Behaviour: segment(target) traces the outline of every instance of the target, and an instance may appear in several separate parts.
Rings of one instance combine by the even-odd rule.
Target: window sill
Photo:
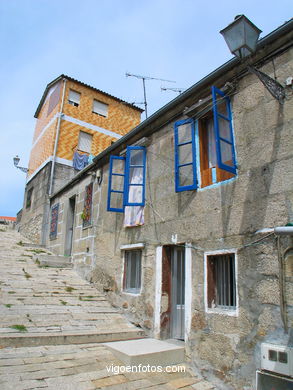
[[[229,316],[238,317],[238,308],[233,309],[229,309],[213,308],[207,308],[206,311],[207,314],[215,314]]]
[[[138,292],[132,291],[123,290],[122,293],[128,295],[132,296],[136,296],[136,297],[140,295],[141,295],[141,290],[137,291]]]
[[[203,187],[199,187],[198,190],[198,191],[202,191],[208,189],[217,187],[225,184],[230,184],[228,183],[232,182],[237,179],[238,176],[236,174],[234,177],[227,180],[226,180],[219,182]]]
[[[85,230],[93,227],[93,224],[91,224],[87,226],[82,226],[82,230]]]

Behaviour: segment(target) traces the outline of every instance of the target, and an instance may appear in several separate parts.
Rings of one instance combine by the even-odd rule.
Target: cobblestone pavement
[[[82,279],[72,270],[64,270],[40,268],[32,260],[32,255],[37,250],[19,245],[24,239],[14,231],[2,232],[0,226],[0,390],[45,390],[92,390],[96,389],[117,390],[153,389],[161,390],[168,389],[203,390],[214,389],[213,385],[193,375],[186,365],[186,373],[178,372],[168,373],[164,372],[152,373],[115,373],[111,367],[124,365],[101,343],[81,343],[79,337],[84,334],[111,332],[119,337],[119,333],[136,332],[136,328],[105,300],[104,296],[88,283]],[[70,334],[76,337],[71,344],[63,345],[40,345],[45,334],[47,343],[51,337],[55,344],[57,334]],[[8,343],[22,336],[27,338],[30,345],[11,347]]]

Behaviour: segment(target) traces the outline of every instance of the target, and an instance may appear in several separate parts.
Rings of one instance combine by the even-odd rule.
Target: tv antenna
[[[148,117],[147,112],[147,105],[146,90],[145,81],[148,80],[154,80],[163,81],[167,82],[176,83],[176,81],[169,80],[152,77],[139,75],[133,74],[126,72],[126,77],[134,77],[140,79],[142,79],[143,85],[144,97],[144,101],[143,103],[145,107],[145,110],[146,118]]]
[[[170,90],[177,93],[181,94],[185,89],[186,88],[173,88],[169,87],[171,88],[165,87],[161,87],[161,91],[166,91]]]

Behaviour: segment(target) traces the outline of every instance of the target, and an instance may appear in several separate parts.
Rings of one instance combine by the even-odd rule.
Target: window
[[[107,117],[108,115],[108,104],[106,104],[94,99],[93,102],[93,107],[92,112],[95,113],[104,117]]]
[[[26,207],[27,209],[31,207],[32,201],[33,187],[31,188],[27,191],[26,203]]]
[[[47,116],[52,112],[57,105],[59,101],[60,97],[61,86],[61,82],[59,82],[56,86],[52,87],[48,94],[49,100],[48,107]]]
[[[58,204],[55,204],[51,209],[51,215],[50,232],[50,240],[56,239],[57,238],[58,224],[59,202]]]
[[[198,185],[198,181],[197,174],[200,174],[200,184],[201,188],[229,179],[235,176],[236,172],[236,159],[235,154],[230,103],[229,98],[220,90],[212,86],[212,93],[213,109],[200,118],[195,120],[193,119],[182,120],[175,123],[174,129],[175,159],[175,190],[178,192],[197,189]],[[194,131],[197,123],[198,133]],[[196,155],[196,150],[199,150],[199,156]],[[199,168],[195,165],[199,162]]]
[[[146,160],[146,148],[142,146],[127,146],[126,157],[116,156],[111,156],[110,159],[109,175],[108,198],[107,211],[124,212],[125,206],[145,206],[145,182]]]
[[[236,310],[236,283],[235,260],[235,254],[233,253],[226,254],[208,255],[206,259],[207,288],[207,307],[211,309],[215,308],[227,310]]]
[[[91,134],[81,131],[80,131],[79,135],[79,139],[78,148],[79,150],[87,153],[91,153],[91,148],[93,136]]]
[[[137,294],[140,292],[141,284],[141,262],[142,252],[139,250],[131,250],[125,251],[124,262],[124,276],[123,281],[124,281],[123,285],[124,291]]]
[[[74,106],[78,107],[80,103],[80,98],[81,94],[78,92],[71,90],[69,90],[68,103]]]
[[[84,208],[82,214],[83,226],[84,228],[89,226],[91,225],[92,211],[92,201],[93,187],[93,183],[90,183],[90,184],[86,186],[85,191]]]

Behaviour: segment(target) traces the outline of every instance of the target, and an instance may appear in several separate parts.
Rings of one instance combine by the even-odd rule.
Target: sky
[[[177,81],[173,83],[150,80],[146,82],[149,116],[178,95],[172,91],[161,91],[161,87],[174,88],[188,88],[232,57],[219,31],[233,21],[235,15],[244,14],[263,31],[261,37],[266,35],[290,19],[292,12],[292,0],[267,1],[241,0],[201,1],[193,0],[14,0],[0,0],[0,119],[0,143],[2,147],[0,155],[0,215],[14,216],[22,207],[26,176],[23,172],[13,166],[13,158],[17,153],[21,159],[19,165],[27,168],[35,124],[34,114],[47,84],[61,74],[65,74],[129,102],[143,102],[142,80],[125,76],[126,72],[134,74]]]

